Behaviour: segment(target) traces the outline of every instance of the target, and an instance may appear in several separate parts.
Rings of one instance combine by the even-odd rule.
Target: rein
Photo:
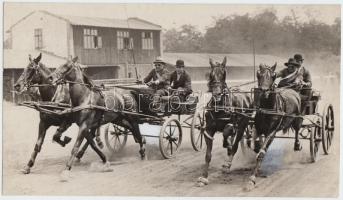
[[[229,87],[228,89],[240,87],[247,85],[249,85],[257,82],[257,80],[248,82],[238,85]]]

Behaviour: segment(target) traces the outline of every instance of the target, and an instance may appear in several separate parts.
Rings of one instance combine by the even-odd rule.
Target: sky
[[[241,15],[248,13],[253,16],[268,8],[276,9],[279,20],[288,15],[292,15],[292,9],[296,14],[300,22],[308,21],[309,17],[314,17],[318,20],[328,24],[332,24],[335,18],[341,16],[340,10],[340,6],[334,5],[304,5],[298,4],[294,5],[271,4],[267,5],[259,4],[169,4],[154,3],[136,4],[102,3],[28,3],[20,2],[22,3],[6,2],[4,5],[4,30],[6,30],[13,24],[34,10],[44,10],[61,15],[69,15],[95,17],[114,18],[124,19],[128,17],[138,17],[160,25],[162,26],[164,30],[172,28],[177,28],[184,24],[191,24],[196,26],[200,31],[204,32],[207,27],[214,25],[214,18],[236,14]]]

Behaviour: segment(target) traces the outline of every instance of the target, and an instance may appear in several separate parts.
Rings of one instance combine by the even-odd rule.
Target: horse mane
[[[44,77],[45,75],[46,77],[50,75],[52,72],[47,66],[46,68],[46,65],[40,62],[38,64],[40,68],[41,68],[44,73]]]

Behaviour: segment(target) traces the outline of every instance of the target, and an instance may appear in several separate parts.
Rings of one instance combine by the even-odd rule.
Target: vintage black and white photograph
[[[97,196],[124,197],[273,197],[340,198],[340,100],[341,32],[341,4],[289,4],[159,3],[15,2],[3,2],[3,55],[2,196]]]

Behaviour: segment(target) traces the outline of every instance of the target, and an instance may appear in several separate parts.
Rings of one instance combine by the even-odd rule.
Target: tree
[[[201,52],[202,48],[203,37],[200,31],[197,30],[195,26],[191,25],[184,25],[180,27],[180,31],[175,30],[177,29],[171,29],[166,32],[164,36],[165,51],[184,52]]]

